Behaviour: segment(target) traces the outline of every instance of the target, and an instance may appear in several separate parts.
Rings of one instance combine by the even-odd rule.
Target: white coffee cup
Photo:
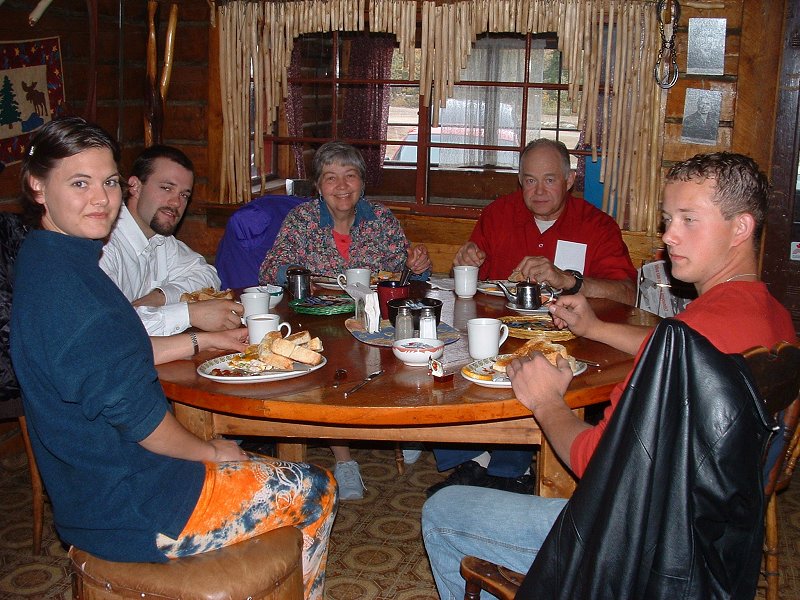
[[[469,354],[473,359],[478,360],[493,357],[499,353],[499,349],[508,336],[508,327],[498,319],[490,318],[474,318],[467,321]]]
[[[369,288],[371,273],[369,268],[352,268],[347,270],[346,268],[345,273],[337,275],[337,284],[346,292],[346,285],[352,285],[356,283],[360,283]]]
[[[460,298],[470,298],[474,296],[477,290],[477,284],[479,267],[475,266],[462,265],[464,266],[454,266],[455,293]]]
[[[246,319],[247,316],[255,314],[263,314],[269,312],[270,294],[263,292],[247,292],[240,295],[240,300],[244,309],[243,317]]]
[[[264,313],[249,315],[246,319],[249,339],[251,344],[257,344],[261,342],[266,334],[270,332],[286,328],[285,336],[290,335],[292,330],[291,325],[286,322],[281,322],[279,316],[274,314]]]

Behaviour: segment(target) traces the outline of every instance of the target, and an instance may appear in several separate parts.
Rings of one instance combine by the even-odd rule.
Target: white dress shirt
[[[179,302],[180,294],[208,287],[219,289],[220,281],[215,268],[207,263],[202,256],[174,237],[155,234],[150,240],[145,236],[125,205],[120,209],[120,215],[100,258],[100,267],[113,280],[129,301],[133,301],[158,288],[164,293],[167,302],[162,307],[138,307],[137,311],[149,335],[170,335],[182,332],[190,326],[187,302]]]

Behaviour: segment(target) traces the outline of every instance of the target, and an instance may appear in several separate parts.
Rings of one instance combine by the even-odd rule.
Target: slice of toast
[[[300,332],[294,333],[286,337],[285,339],[297,345],[308,344],[311,340],[310,333],[306,330]]]
[[[279,330],[267,333],[258,345],[258,350],[260,355],[272,354],[272,346],[275,340],[281,338],[281,334]]]
[[[273,342],[272,351],[277,354],[290,358],[295,361],[314,366],[320,364],[323,358],[321,354],[308,348],[299,346],[286,339],[278,339]]]
[[[319,337],[315,337],[310,340],[307,345],[309,349],[318,352],[322,352],[324,349],[322,341]]]
[[[554,343],[544,340],[528,340],[524,345],[519,348],[512,354],[500,356],[494,364],[494,369],[499,372],[505,373],[507,367],[513,359],[529,355],[536,351],[542,352],[545,356],[553,365],[557,365],[557,357],[560,355],[569,361],[574,371],[574,359],[567,353],[566,349],[563,345]]]
[[[292,370],[294,366],[292,359],[280,355],[275,353],[270,353],[260,357],[260,361],[275,369],[286,370]]]

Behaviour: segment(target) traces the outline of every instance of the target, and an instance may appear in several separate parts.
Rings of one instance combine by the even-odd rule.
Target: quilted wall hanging
[[[0,42],[0,161],[5,165],[20,162],[25,147],[34,131],[63,112],[65,99],[59,36],[44,39]]]

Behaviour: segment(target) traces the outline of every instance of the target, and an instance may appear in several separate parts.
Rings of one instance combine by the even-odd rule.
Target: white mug
[[[273,331],[277,331],[285,327],[286,329],[284,336],[290,335],[292,330],[291,325],[286,322],[281,322],[279,316],[274,314],[265,313],[263,314],[257,314],[249,315],[246,319],[249,339],[251,344],[257,344],[261,342],[266,334]]]
[[[476,294],[477,288],[478,272],[479,270],[477,266],[462,265],[464,266],[454,266],[455,293],[460,298],[471,298]]]
[[[467,321],[469,354],[473,359],[478,360],[493,357],[499,353],[499,349],[508,336],[508,326],[497,319],[491,318],[474,318]]]
[[[361,283],[369,289],[371,273],[369,268],[352,268],[350,269],[346,269],[345,273],[337,275],[337,282],[341,289],[346,291],[346,285],[352,285],[356,283]]]
[[[243,306],[244,311],[243,316],[246,319],[249,315],[269,313],[270,294],[262,292],[248,292],[240,294],[240,300]]]

